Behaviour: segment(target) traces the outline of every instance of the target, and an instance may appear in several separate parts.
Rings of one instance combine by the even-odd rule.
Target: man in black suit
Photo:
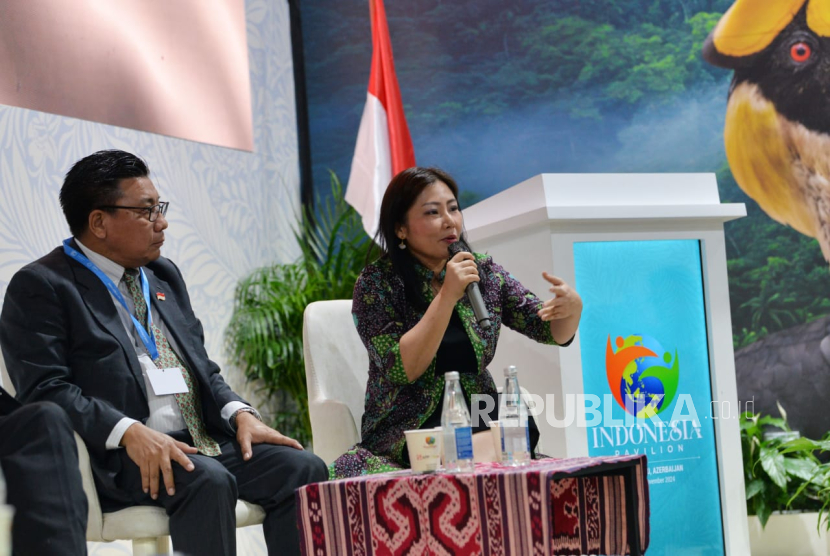
[[[293,491],[302,485],[327,479],[326,465],[291,439],[262,423],[257,412],[231,390],[205,351],[202,327],[193,312],[182,274],[171,261],[161,256],[168,203],[160,201],[144,160],[123,151],[100,151],[77,162],[67,174],[59,198],[73,237],[49,254],[18,271],[9,284],[0,321],[0,344],[19,397],[27,401],[51,400],[64,408],[90,451],[94,472],[105,511],[136,504],[159,504],[167,510],[175,550],[195,556],[235,554],[235,505],[238,497],[263,506],[267,514],[264,529],[269,555],[299,552]]]
[[[48,402],[35,403],[23,406],[0,386],[0,465],[7,488],[7,503],[15,508],[12,535],[12,553],[22,555],[77,556],[87,554],[85,536],[87,523],[88,507],[78,466],[78,455],[71,424],[65,412],[55,404]]]

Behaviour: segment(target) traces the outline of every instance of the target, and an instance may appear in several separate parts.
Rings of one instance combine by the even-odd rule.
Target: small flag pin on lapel
[[[164,293],[160,292],[157,292],[156,295],[157,300],[160,301],[165,301],[166,297]]]

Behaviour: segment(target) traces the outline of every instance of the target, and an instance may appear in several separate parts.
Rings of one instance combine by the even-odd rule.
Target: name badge
[[[156,396],[168,395],[188,392],[188,388],[183,376],[181,369],[176,367],[162,369],[148,368],[147,372],[151,385]]]

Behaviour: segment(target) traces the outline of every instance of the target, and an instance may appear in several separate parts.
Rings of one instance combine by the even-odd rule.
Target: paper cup
[[[500,421],[490,421],[490,431],[494,449],[496,461],[501,463],[503,460],[503,446],[501,426]]]
[[[439,466],[441,458],[441,427],[433,429],[415,430],[405,431],[406,440],[409,456],[412,471],[417,473],[432,472],[436,471]]]
[[[11,537],[14,509],[12,506],[4,505],[0,505],[0,556],[11,556]]]

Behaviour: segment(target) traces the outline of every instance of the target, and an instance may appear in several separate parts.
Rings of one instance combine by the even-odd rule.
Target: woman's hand
[[[543,278],[551,284],[549,291],[554,294],[552,298],[544,302],[542,307],[537,313],[542,320],[546,321],[550,321],[558,319],[565,319],[572,316],[581,314],[582,308],[582,301],[578,293],[574,290],[563,280],[546,272],[542,273]]]
[[[480,281],[478,270],[473,254],[466,252],[459,252],[447,262],[445,276],[441,291],[442,295],[446,295],[454,303],[464,296],[466,288],[470,283]]]
[[[551,284],[549,291],[553,294],[553,298],[545,301],[537,314],[544,321],[550,322],[551,333],[557,344],[563,344],[569,341],[575,334],[581,317],[582,307],[582,300],[578,293],[563,280],[543,271],[542,277]]]
[[[423,317],[416,325],[402,336],[399,343],[401,360],[408,380],[413,383],[426,371],[436,354],[446,330],[457,301],[463,296],[468,283],[479,281],[478,269],[472,254],[468,252],[459,252],[447,262],[444,281]],[[433,288],[437,284],[433,278]]]

